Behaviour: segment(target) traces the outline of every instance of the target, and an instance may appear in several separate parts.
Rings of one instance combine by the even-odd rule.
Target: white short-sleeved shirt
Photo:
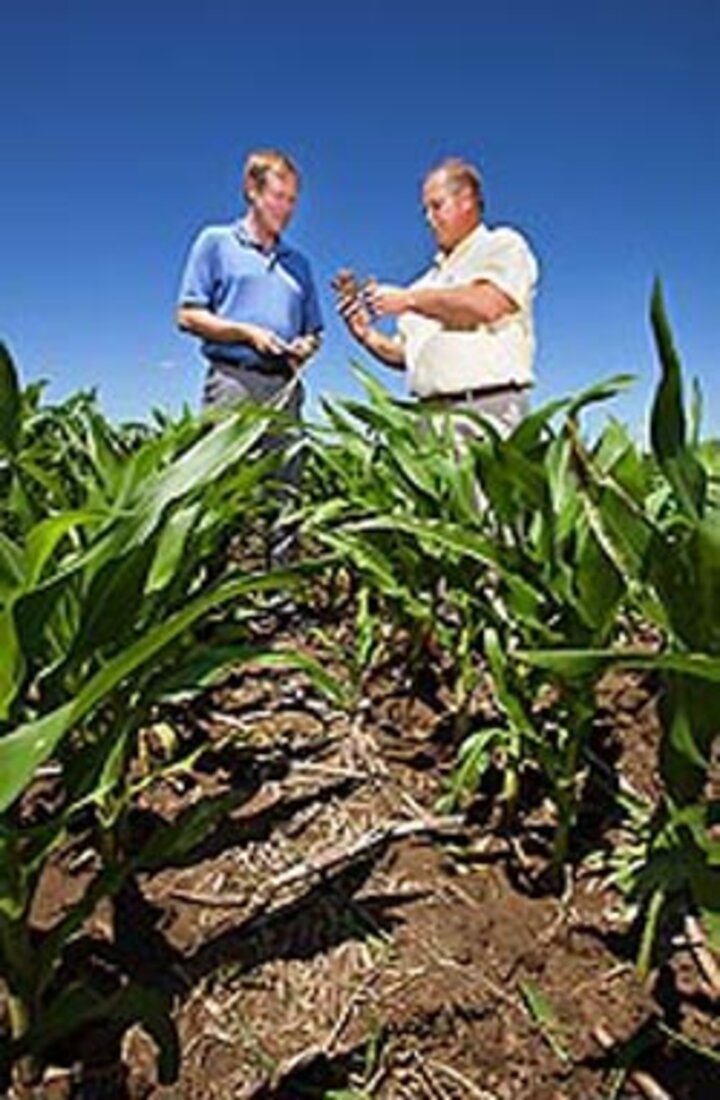
[[[472,330],[448,329],[440,322],[413,312],[403,313],[398,320],[398,330],[403,338],[410,391],[421,397],[513,383],[524,385],[531,382],[535,344],[532,313],[532,304],[538,277],[538,264],[525,239],[514,229],[506,227],[489,228],[480,223],[450,254],[438,254],[432,267],[413,284],[413,288],[449,288],[487,280],[507,294],[517,304],[517,311],[495,323],[483,324]]]

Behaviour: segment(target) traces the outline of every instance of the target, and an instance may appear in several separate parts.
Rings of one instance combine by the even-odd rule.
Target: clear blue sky
[[[193,341],[173,329],[174,296],[188,243],[200,225],[236,217],[240,166],[249,147],[272,144],[287,148],[299,160],[306,181],[290,238],[310,255],[322,294],[328,332],[324,350],[312,369],[311,394],[352,392],[348,363],[354,349],[333,315],[328,279],[340,264],[401,283],[420,271],[433,251],[419,208],[419,183],[426,168],[440,156],[457,152],[477,161],[485,175],[489,224],[510,223],[527,232],[541,260],[543,276],[538,303],[540,397],[573,391],[603,375],[626,370],[640,375],[635,391],[616,405],[619,416],[641,424],[655,369],[646,317],[653,273],[660,272],[685,365],[706,390],[706,427],[720,431],[720,63],[720,6],[716,0],[607,0],[603,3],[551,2],[404,4],[366,0],[358,4],[161,0],[100,3],[83,0],[4,0],[2,7],[2,109],[0,113],[0,334],[13,348],[26,377],[48,376],[55,399],[81,386],[98,386],[107,412],[114,417],[144,416],[153,405],[197,404],[203,369]],[[400,392],[402,380],[376,367]]]

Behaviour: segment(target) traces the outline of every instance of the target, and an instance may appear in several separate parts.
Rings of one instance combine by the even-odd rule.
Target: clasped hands
[[[372,277],[361,283],[350,269],[342,269],[334,278],[331,284],[337,295],[337,309],[352,333],[361,341],[367,335],[373,320],[385,316],[396,316],[413,308],[413,295],[411,290],[389,284],[380,284]]]
[[[351,332],[361,341],[366,337],[374,320],[384,316],[396,316],[413,308],[413,292],[409,289],[389,284],[380,284],[372,277],[360,283],[354,273],[348,269],[342,269],[334,278],[331,284],[337,295],[337,308]],[[264,356],[285,357],[294,369],[298,369],[317,351],[320,342],[318,337],[312,334],[298,337],[288,343],[275,333],[259,326],[252,326],[251,342],[257,352]]]
[[[320,342],[319,336],[312,334],[299,336],[289,342],[284,341],[281,337],[271,330],[258,326],[252,326],[252,345],[261,356],[273,356],[286,358],[293,369],[299,369],[318,349]]]

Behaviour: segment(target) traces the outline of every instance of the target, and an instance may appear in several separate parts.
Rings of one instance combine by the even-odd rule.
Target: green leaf
[[[365,583],[360,589],[357,599],[357,608],[355,618],[355,631],[356,635],[355,652],[356,667],[364,671],[369,667],[377,641],[377,636],[380,624],[379,616],[373,612],[371,588]]]
[[[697,872],[691,877],[691,889],[700,913],[701,920],[705,929],[709,944],[715,952],[720,952],[720,870],[707,868],[704,874]]]
[[[179,703],[188,701],[201,692],[221,682],[231,668],[238,666],[250,659],[255,651],[245,643],[203,646],[202,650],[193,647],[186,657],[182,655],[166,669],[161,670],[158,676],[153,679],[151,687],[154,695],[161,701]]]
[[[4,344],[0,342],[0,446],[10,453],[15,453],[20,432],[22,417],[22,399],[17,372],[13,361],[8,350]]]
[[[476,732],[464,740],[458,751],[458,762],[451,776],[449,794],[441,799],[443,811],[451,811],[463,798],[474,794],[492,761],[493,749],[507,738],[507,730],[493,727]]]
[[[720,653],[720,511],[708,514],[699,523],[694,533],[690,549],[697,587],[699,608],[701,616],[698,632],[694,635],[694,645],[710,652]]]
[[[612,418],[603,431],[600,438],[593,449],[592,459],[593,465],[603,477],[608,477],[636,502],[643,504],[649,489],[647,465],[640,450],[634,443],[625,426]]]
[[[593,499],[593,494],[582,490],[579,496],[583,514],[597,541],[626,587],[647,580],[648,562],[652,560],[652,548],[655,535],[648,519],[641,511],[633,510],[621,493],[609,484],[602,487],[598,500]]]
[[[50,653],[56,660],[64,657],[71,642],[76,625],[76,617],[71,614],[69,609],[77,610],[76,587],[73,576],[59,574],[40,584],[18,598],[15,604],[15,619],[22,650],[29,663],[43,659]]]
[[[669,621],[676,636],[688,649],[720,654],[720,513],[708,513],[703,519],[681,527],[669,538],[656,537],[650,559],[650,576],[666,610]]]
[[[248,796],[246,791],[236,790],[214,799],[205,799],[184,809],[178,817],[157,827],[134,860],[137,870],[152,872],[170,866],[181,866],[192,857],[195,851],[210,835],[220,821],[227,818]]]
[[[355,1089],[344,1090],[332,1090],[324,1092],[321,1100],[373,1100],[368,1092]]]
[[[384,530],[406,533],[415,536],[421,546],[428,546],[437,551],[449,551],[461,557],[466,556],[482,563],[502,567],[502,553],[499,547],[488,539],[457,525],[436,520],[416,519],[412,517],[394,516],[378,516],[348,524],[348,530],[363,532]]]
[[[493,680],[494,692],[515,731],[532,739],[537,736],[531,717],[526,708],[526,701],[515,688],[515,683],[511,683],[507,675],[513,671],[513,665],[503,649],[498,632],[493,628],[487,628],[483,635],[484,646]]]
[[[29,591],[40,581],[45,566],[61,540],[69,533],[79,527],[86,526],[99,521],[102,517],[102,512],[87,510],[76,510],[49,517],[36,524],[28,533],[26,540],[26,551],[27,559],[25,569],[24,588]]]
[[[603,549],[590,526],[578,535],[578,547],[575,577],[579,608],[587,625],[597,634],[604,634],[612,622],[615,611],[625,589],[621,575]]]
[[[517,426],[511,437],[513,445],[521,450],[526,451],[537,444],[540,440],[543,432],[550,431],[550,424],[557,412],[566,407],[568,403],[567,399],[555,399],[538,408],[531,411]]]
[[[635,380],[635,376],[628,374],[618,374],[606,380],[588,387],[570,401],[566,414],[568,418],[576,418],[580,411],[592,404],[603,402],[613,398],[619,393],[628,388]]]
[[[71,662],[79,662],[112,643],[116,648],[136,624],[147,577],[156,551],[156,539],[149,539],[120,558],[107,561],[92,578],[89,588],[83,599],[81,617],[70,658]]]
[[[660,750],[660,769],[667,790],[674,803],[681,805],[701,801],[708,777],[713,740],[718,732],[717,716],[720,712],[720,685],[706,679],[699,682],[687,676],[670,673],[667,678],[667,686],[658,703],[663,732]]]
[[[692,717],[684,699],[675,697],[674,702],[672,723],[669,730],[670,741],[674,752],[673,760],[676,760],[678,756],[683,757],[686,761],[700,770],[703,776],[709,766],[709,761],[700,751],[694,739]],[[667,771],[673,771],[670,767]]]
[[[10,707],[20,688],[25,667],[24,657],[19,644],[13,613],[12,607],[0,608],[0,720],[6,720]]]
[[[168,999],[159,992],[132,982],[111,996],[102,995],[88,986],[78,982],[66,986],[18,1045],[18,1053],[28,1051],[41,1054],[60,1041],[77,1033],[90,1025],[104,1020],[129,1027],[138,1023],[144,1027],[156,1042],[159,1049],[158,1073],[161,1083],[170,1084],[177,1079],[180,1062],[180,1049],[178,1036],[171,1014]]]
[[[0,812],[6,809],[21,793],[37,767],[51,756],[64,736],[79,724],[123,681],[156,657],[161,651],[207,613],[252,592],[282,588],[292,574],[285,571],[269,574],[254,574],[227,581],[213,590],[191,600],[185,608],[147,631],[113,658],[88,681],[71,700],[40,718],[26,723],[0,738]]]
[[[197,521],[203,506],[198,502],[189,507],[176,511],[162,530],[157,551],[147,583],[147,591],[151,592],[163,589],[174,577],[183,558],[188,537]]]
[[[681,654],[677,653],[659,655],[630,649],[604,650],[558,650],[523,650],[516,653],[517,658],[532,665],[569,678],[598,675],[608,667],[630,668],[664,672],[673,672],[720,684],[720,657],[712,657],[702,653]]]
[[[345,529],[338,532],[320,532],[319,537],[323,543],[339,552],[351,562],[354,568],[359,570],[372,579],[373,584],[384,594],[391,599],[395,600],[420,620],[427,613],[427,609],[407,584],[403,584],[404,577],[392,556],[384,552],[380,547],[364,536],[365,523],[347,525]],[[372,521],[368,521],[368,530],[373,530]]]
[[[562,1061],[567,1063],[572,1060],[570,1055],[561,1040],[562,1029],[554,1009],[547,997],[535,982],[524,980],[519,983],[522,995],[531,1016],[540,1029],[544,1037],[553,1051]]]
[[[665,310],[660,281],[656,279],[652,294],[651,320],[662,370],[652,409],[650,430],[652,449],[676,494],[679,505],[688,515],[699,516],[703,509],[706,481],[705,472],[686,443],[686,426],[682,387],[682,371]]]
[[[0,531],[0,605],[10,601],[22,588],[26,567],[25,555],[22,549],[6,535]]]
[[[163,675],[153,684],[154,690],[161,698],[177,701],[187,697],[191,691],[212,686],[230,669],[249,664],[299,670],[306,674],[315,688],[341,707],[349,705],[349,694],[345,686],[318,661],[310,656],[299,651],[278,649],[268,650],[244,644],[208,648],[201,652],[193,651],[179,666],[170,670],[169,675]]]
[[[335,677],[316,659],[299,651],[279,649],[271,652],[248,653],[247,661],[266,667],[296,669],[306,674],[315,688],[325,695],[340,707],[349,707],[351,700],[350,694],[342,682]]]
[[[157,515],[170,503],[187,495],[190,489],[198,495],[202,488],[212,485],[223,472],[246,456],[266,432],[269,419],[268,413],[260,409],[240,406],[227,414],[187,451],[166,468],[148,488],[151,507],[148,511]]]
[[[666,314],[660,280],[656,279],[653,287],[651,303],[651,321],[661,366],[662,376],[656,392],[651,421],[651,440],[654,452],[660,463],[674,458],[684,450],[686,445],[685,413],[682,401],[682,370]]]
[[[548,556],[557,554],[560,544],[574,531],[580,506],[578,495],[578,479],[573,466],[573,447],[567,435],[561,435],[550,443],[545,456],[545,466],[552,511],[555,521],[554,539],[548,547]],[[552,537],[552,529],[548,523],[544,522],[548,542]]]
[[[714,1063],[720,1065],[720,1052],[693,1040],[687,1036],[670,1028],[662,1020],[657,1020],[656,1025],[659,1031],[670,1039],[672,1043],[690,1050],[697,1055]]]

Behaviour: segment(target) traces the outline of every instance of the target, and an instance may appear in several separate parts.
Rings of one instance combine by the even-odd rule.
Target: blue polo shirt
[[[323,328],[318,299],[309,264],[304,255],[279,239],[272,250],[266,251],[249,235],[242,220],[228,225],[207,227],[201,231],[191,248],[180,285],[179,305],[204,307],[221,318],[259,325],[272,331],[288,343],[298,336],[319,332]],[[248,345],[202,341],[202,352],[207,357],[233,361],[241,365],[256,365],[260,361],[257,352]]]

